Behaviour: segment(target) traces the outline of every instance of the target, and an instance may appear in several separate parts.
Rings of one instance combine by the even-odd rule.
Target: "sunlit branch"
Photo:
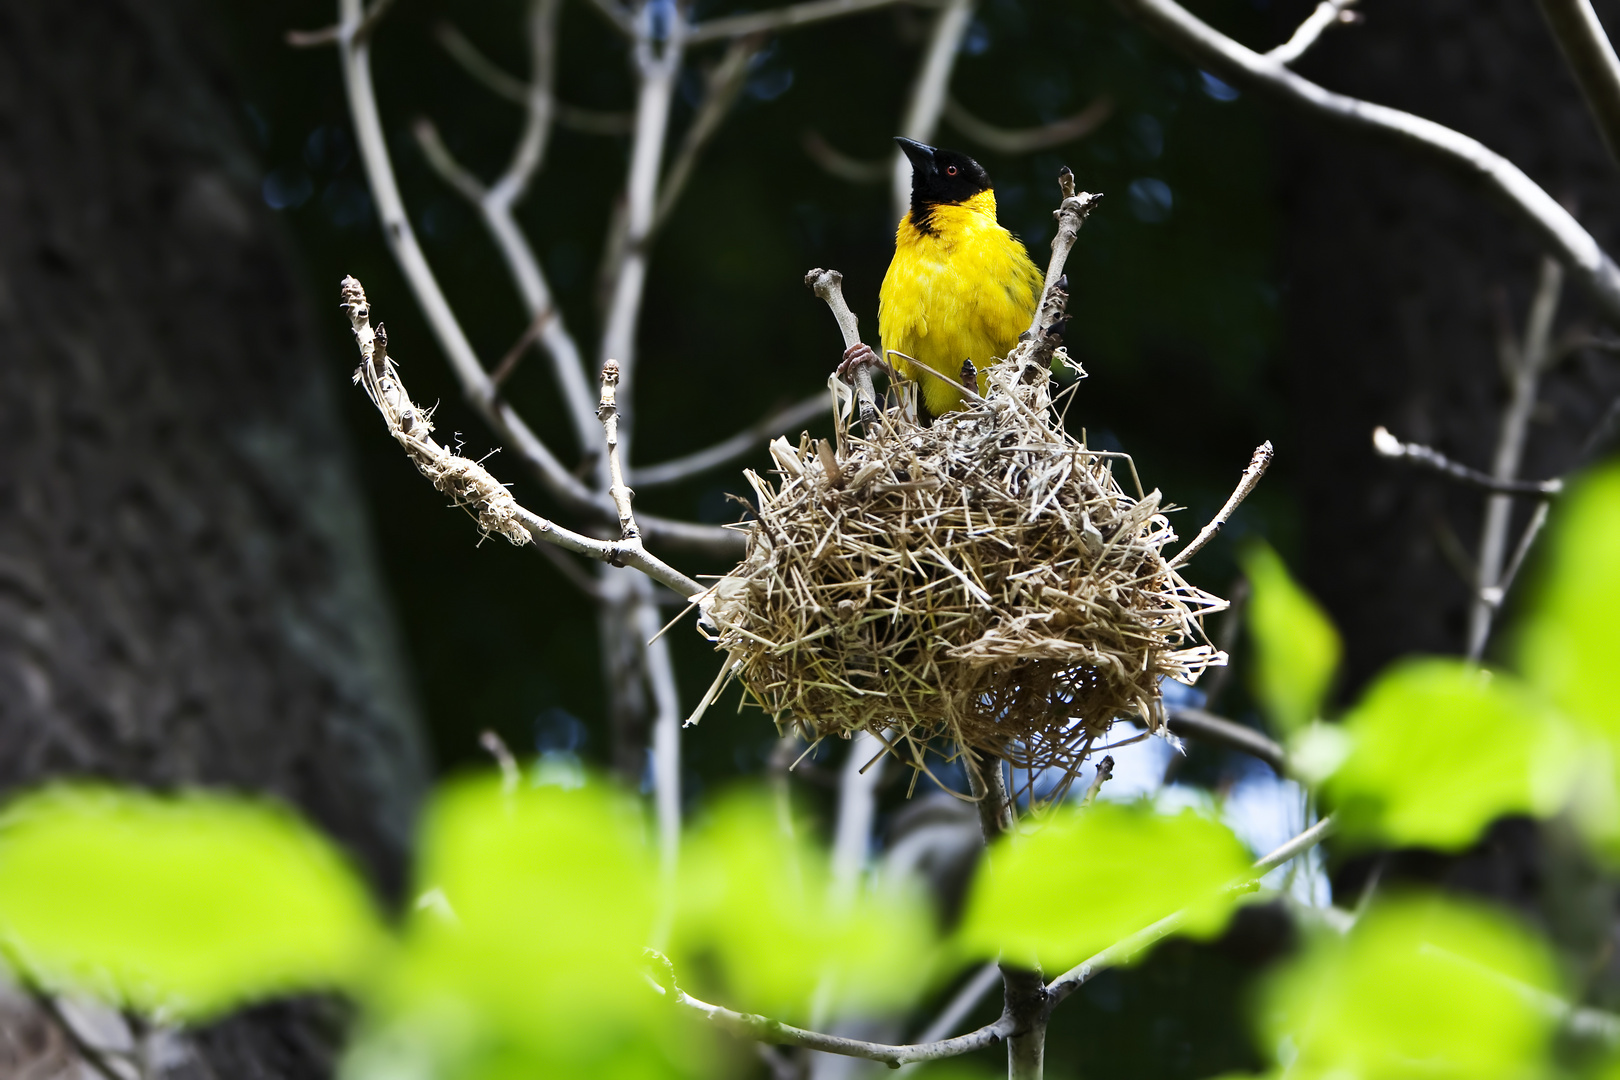
[[[1240,504],[1255,489],[1275,455],[1269,439],[1256,449],[1235,490],[1217,514],[1186,547],[1181,550],[1169,563],[1170,568],[1175,569],[1185,564],[1217,535]]]
[[[1541,9],[1581,90],[1611,157],[1620,160],[1620,61],[1589,0],[1539,0]]]
[[[1349,24],[1359,21],[1359,15],[1350,8],[1357,0],[1323,0],[1299,26],[1287,42],[1270,50],[1265,54],[1268,58],[1285,65],[1293,65],[1312,47],[1325,31],[1335,26]]]
[[[772,438],[785,433],[828,411],[829,405],[828,395],[823,391],[768,416],[725,440],[699,451],[650,466],[633,468],[630,473],[630,486],[642,490],[677,483],[739,459]]]
[[[1227,747],[1252,756],[1268,765],[1280,776],[1287,771],[1286,751],[1283,746],[1254,729],[1201,709],[1191,708],[1177,708],[1169,710],[1168,725],[1173,734]]]
[[[1505,480],[1457,462],[1438,450],[1423,444],[1403,442],[1381,426],[1374,429],[1372,436],[1374,449],[1380,456],[1394,460],[1402,460],[1424,467],[1465,485],[1489,492],[1508,495],[1532,495],[1547,496],[1559,494],[1563,489],[1563,480],[1556,478],[1541,481],[1509,479]]]
[[[687,33],[688,44],[697,45],[717,40],[779,31],[856,14],[913,0],[811,0],[773,10],[717,18],[694,24]]]
[[[1569,269],[1610,320],[1620,322],[1620,269],[1594,238],[1561,205],[1514,164],[1468,136],[1412,114],[1331,92],[1301,77],[1278,62],[1241,45],[1189,13],[1174,0],[1115,0],[1115,4],[1200,66],[1229,81],[1272,96],[1305,112],[1404,145],[1498,194],[1526,222]]]
[[[440,23],[435,29],[435,37],[446,51],[469,75],[496,95],[521,105],[528,102],[529,88],[526,82],[511,75],[487,57],[451,23]],[[633,120],[630,114],[589,109],[554,100],[553,105],[556,124],[585,133],[603,135],[623,135],[631,132]]]
[[[1112,115],[1114,104],[1111,97],[1102,96],[1073,116],[1047,124],[1026,128],[1005,128],[991,124],[969,113],[954,97],[947,95],[943,109],[943,117],[952,126],[973,141],[994,151],[1007,154],[1021,154],[1054,147],[1079,139],[1093,131]]]

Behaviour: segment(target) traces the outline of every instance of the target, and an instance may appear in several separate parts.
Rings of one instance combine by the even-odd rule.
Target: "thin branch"
[[[1077,192],[1072,172],[1065,166],[1060,170],[1058,179],[1061,197],[1060,207],[1052,214],[1058,225],[1050,247],[1052,252],[1044,280],[1041,302],[1037,307],[1028,333],[1041,334],[1051,319],[1053,313],[1050,303],[1057,291],[1068,292],[1064,270],[1067,259],[1089,214],[1104,196],[1100,193]]]
[[[412,125],[412,134],[426,161],[436,174],[467,200],[476,205],[482,201],[488,188],[477,176],[457,162],[440,135],[433,121],[424,117],[416,120]]]
[[[434,28],[435,37],[448,54],[475,80],[500,97],[521,105],[528,104],[529,87],[526,82],[513,76],[487,57],[452,24],[443,21]],[[596,110],[554,101],[555,119],[559,125],[584,133],[612,136],[628,134],[632,129],[633,119],[629,113]]]
[[[1274,450],[1269,439],[1256,449],[1235,490],[1214,518],[1201,530],[1197,536],[1170,561],[1169,566],[1174,569],[1184,565],[1216,536],[1244,499],[1255,489],[1274,457]]]
[[[1516,576],[1548,517],[1551,504],[1550,500],[1542,500],[1537,504],[1496,587],[1485,592],[1484,599],[1494,607],[1500,607]]]
[[[861,344],[857,318],[850,309],[841,291],[842,274],[838,271],[816,268],[806,275],[805,284],[828,305],[838,324],[847,351]],[[864,362],[854,366],[855,386],[863,424],[869,431],[877,422],[879,412],[871,379],[870,366]]]
[[[286,44],[296,48],[308,48],[348,42],[353,43],[363,43],[369,39],[395,0],[375,0],[371,8],[352,22],[346,18],[338,24],[313,31],[289,30],[285,36]]]
[[[1001,981],[999,967],[995,962],[983,964],[962,987],[928,1027],[919,1036],[919,1043],[929,1043],[945,1038],[947,1033],[961,1024],[984,997]]]
[[[604,431],[610,480],[609,494],[614,503],[621,528],[621,537],[627,541],[640,536],[640,531],[635,521],[632,505],[632,494],[624,480],[620,457],[618,431],[617,389],[620,381],[620,369],[617,362],[610,359],[605,363],[600,376],[601,393],[597,414]]]
[[[1507,495],[1535,495],[1545,497],[1560,494],[1565,482],[1557,478],[1539,481],[1498,478],[1455,461],[1436,449],[1422,444],[1402,442],[1384,427],[1380,426],[1374,429],[1372,437],[1374,449],[1380,456],[1394,460],[1404,460],[1439,473],[1453,480],[1484,491]]]
[[[668,637],[659,637],[662,618],[649,588],[642,586],[636,590],[636,623],[640,640],[646,643],[645,679],[653,702],[652,737],[653,786],[666,911],[671,913],[681,836],[681,750],[680,731],[683,718]]]
[[[1004,128],[985,121],[968,112],[954,97],[947,94],[943,106],[943,118],[968,138],[994,151],[1012,155],[1028,153],[1062,145],[1079,139],[1092,132],[1111,116],[1114,110],[1114,100],[1107,95],[1098,98],[1073,116],[1036,127],[1020,128]]]
[[[36,988],[30,988],[30,996],[62,1031],[81,1059],[105,1080],[129,1080],[129,1076],[117,1069],[104,1050],[85,1038],[67,1017],[51,994]]]
[[[974,0],[949,0],[936,18],[898,133],[902,137],[925,143],[933,142],[949,91],[949,84],[964,36],[972,19]],[[909,160],[897,146],[891,159],[891,194],[893,202],[893,219],[898,222],[905,216],[909,207],[912,169]]]
[[[718,40],[782,31],[819,22],[853,15],[892,5],[905,0],[811,0],[779,9],[716,18],[694,24],[687,33],[687,42],[694,46]]]
[[[534,175],[543,162],[554,115],[554,91],[556,72],[557,28],[561,10],[561,0],[531,0],[526,26],[530,55],[531,76],[525,95],[525,125],[505,171],[490,187],[485,200],[501,207],[514,207],[524,196]]]
[[[1183,910],[1174,913],[1119,941],[1061,975],[1047,985],[1046,990],[1054,1004],[1061,1002],[1100,972],[1127,960],[1181,928],[1185,924],[1187,912]],[[1315,846],[1332,834],[1334,823],[1331,814],[1259,860],[1250,869],[1249,881],[1257,880],[1277,867]]]
[[[412,402],[387,351],[386,332],[371,325],[369,305],[359,282],[350,276],[343,281],[342,298],[362,359],[355,376],[383,417],[391,435],[433,485],[472,515],[485,533],[498,533],[520,547],[531,540],[554,544],[566,550],[618,566],[631,566],[688,599],[704,591],[701,585],[645,551],[638,534],[612,544],[570,531],[524,508],[479,464],[454,454],[430,438],[432,426],[426,411]]]
[[[638,31],[635,15],[616,0],[589,0],[589,7],[602,16],[608,23],[627,37],[635,39]]]
[[[1523,340],[1516,352],[1517,363],[1509,380],[1509,399],[1502,412],[1491,474],[1497,481],[1511,481],[1517,476],[1550,347],[1553,326],[1562,291],[1564,269],[1554,258],[1542,257],[1537,286],[1525,324]],[[1501,575],[1513,507],[1510,495],[1493,494],[1487,502],[1479,549],[1474,603],[1470,612],[1466,656],[1477,662],[1483,655],[1501,599]]]
[[[1287,767],[1286,752],[1283,746],[1254,729],[1201,709],[1191,708],[1176,708],[1169,711],[1168,725],[1172,734],[1227,747],[1252,756],[1268,765],[1280,776],[1285,775]]]
[[[654,234],[664,226],[691,176],[699,156],[718,130],[722,120],[734,104],[745,84],[750,63],[764,45],[766,39],[760,35],[750,35],[734,40],[707,77],[705,94],[661,183],[651,229]]]
[[[1359,21],[1359,15],[1350,8],[1357,0],[1322,0],[1309,16],[1302,22],[1287,42],[1268,51],[1266,57],[1284,65],[1293,65],[1311,48],[1326,30],[1335,26],[1351,24]]]
[[[1322,118],[1399,143],[1496,192],[1529,225],[1568,268],[1609,319],[1620,323],[1620,268],[1573,216],[1513,163],[1468,136],[1412,114],[1331,92],[1305,79],[1274,60],[1250,50],[1191,14],[1174,0],[1115,0],[1115,4],[1200,66],[1233,83],[1254,89]]]
[[[1097,764],[1094,777],[1083,796],[1081,803],[1082,807],[1088,807],[1094,804],[1104,784],[1111,778],[1114,765],[1114,758],[1110,755],[1105,755]]]
[[[632,469],[629,479],[633,487],[643,490],[680,482],[736,460],[778,435],[782,435],[824,413],[828,408],[828,395],[823,392],[806,398],[786,408],[773,413],[727,439],[702,450],[657,464]]]
[[[1620,162],[1620,61],[1589,0],[1539,0],[1540,7],[1578,84],[1612,158]]]
[[[806,129],[801,138],[801,144],[807,155],[828,174],[851,183],[864,184],[880,183],[890,176],[892,164],[889,160],[874,161],[856,158],[840,151],[815,130]]]

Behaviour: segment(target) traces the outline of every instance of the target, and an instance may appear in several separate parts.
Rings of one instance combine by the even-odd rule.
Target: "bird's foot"
[[[846,350],[836,370],[837,376],[843,381],[853,385],[856,371],[862,366],[868,366],[888,371],[887,366],[866,343],[857,343]]]

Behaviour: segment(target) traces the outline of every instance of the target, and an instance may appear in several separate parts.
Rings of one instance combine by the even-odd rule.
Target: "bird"
[[[969,373],[964,362],[972,362],[979,394],[984,392],[989,363],[1006,357],[1031,324],[1043,290],[1044,277],[1019,239],[998,222],[995,196],[988,172],[970,156],[897,136],[896,141],[913,166],[910,209],[897,227],[895,252],[880,288],[878,321],[883,357],[900,376],[919,383],[921,407],[928,418],[963,408]],[[940,375],[920,369],[915,360]]]

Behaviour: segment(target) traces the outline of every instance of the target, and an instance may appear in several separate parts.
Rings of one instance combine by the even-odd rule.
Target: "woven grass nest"
[[[779,483],[748,472],[758,509],[742,562],[712,587],[704,603],[710,636],[729,659],[705,706],[731,676],[780,726],[795,725],[811,740],[869,730],[900,760],[929,775],[929,753],[951,758],[966,747],[1028,769],[1062,769],[1064,788],[1116,719],[1138,713],[1155,731],[1163,726],[1160,678],[1191,684],[1206,667],[1226,661],[1204,635],[1200,616],[1225,608],[1225,602],[1188,584],[1167,562],[1163,548],[1176,539],[1157,491],[1135,498],[1122,488],[1115,469],[1135,475],[1123,456],[1091,451],[1053,418],[1047,367],[1018,355],[991,368],[985,397],[924,427],[891,410],[858,437],[840,420],[836,449],[825,441],[774,442]]]

